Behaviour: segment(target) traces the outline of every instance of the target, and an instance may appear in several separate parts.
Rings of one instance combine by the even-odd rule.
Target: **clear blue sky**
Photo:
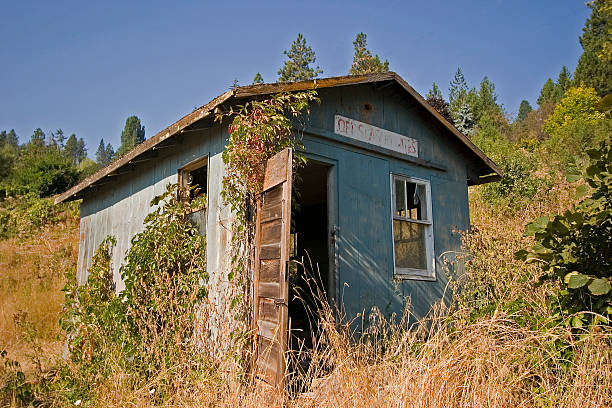
[[[189,1],[16,1],[0,0],[0,130],[15,128],[22,142],[28,140],[34,129],[40,127],[46,132],[62,128],[66,134],[75,133],[86,140],[90,158],[94,156],[100,137],[118,147],[121,131],[127,115],[136,114],[146,127],[147,138],[227,89],[236,77],[242,86],[250,83],[259,70],[267,82],[274,82],[285,57],[282,53],[301,31],[315,51],[324,76],[345,75],[351,66],[354,36],[361,31],[367,33],[369,49],[390,61],[390,69],[398,73],[424,95],[435,80],[447,96],[449,82],[459,65],[471,86],[476,86],[485,74],[496,84],[499,99],[509,113],[516,113],[521,99],[528,99],[533,106],[547,77],[555,78],[564,63],[573,72],[581,52],[578,37],[590,11],[583,0],[375,1],[276,1],[242,2],[237,0],[221,2]]]

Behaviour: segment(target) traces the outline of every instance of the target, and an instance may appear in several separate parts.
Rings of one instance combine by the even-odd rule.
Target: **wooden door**
[[[256,379],[275,387],[284,386],[285,366],[285,353],[287,345],[288,313],[288,287],[287,270],[289,255],[292,176],[292,150],[287,148],[269,159],[266,165],[263,191],[257,200],[257,210],[255,252],[253,317],[255,337],[254,371]]]

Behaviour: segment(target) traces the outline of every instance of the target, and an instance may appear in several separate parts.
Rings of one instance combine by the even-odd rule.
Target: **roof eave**
[[[235,90],[230,90],[220,95],[205,105],[195,110],[150,138],[146,140],[95,173],[55,198],[54,204],[58,204],[62,202],[77,198],[76,195],[83,190],[90,187],[103,178],[111,175],[123,166],[128,164],[142,154],[154,148],[158,145],[181,131],[193,123],[208,116],[214,112],[215,107],[224,102],[233,96]]]
[[[490,169],[492,174],[487,174],[478,178],[487,180],[477,184],[498,180],[501,176],[501,172],[494,162],[490,159],[464,135],[460,132],[441,115],[417,92],[397,74],[393,72],[336,77],[296,82],[265,84],[260,84],[234,88],[218,96],[205,105],[192,112],[145,141],[111,163],[85,179],[75,186],[55,198],[54,203],[56,204],[78,198],[79,193],[92,186],[104,177],[111,176],[120,168],[130,163],[139,156],[180,132],[195,122],[214,113],[215,108],[233,97],[239,99],[282,92],[296,92],[311,89],[334,87],[386,81],[395,81],[413,97],[445,127],[459,139],[464,145],[481,159],[486,168]]]

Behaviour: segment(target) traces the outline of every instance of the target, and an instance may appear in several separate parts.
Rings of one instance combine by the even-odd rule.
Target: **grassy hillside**
[[[171,394],[160,400],[155,393],[169,373],[160,372],[144,381],[114,363],[112,354],[104,363],[110,374],[90,390],[88,401],[73,392],[65,374],[70,363],[60,359],[63,341],[58,324],[64,294],[65,272],[75,268],[78,242],[78,222],[73,212],[63,211],[37,227],[0,241],[0,349],[7,351],[0,368],[1,406],[20,406],[19,397],[28,392],[36,395],[36,401],[43,406],[157,406],[258,406],[271,398],[296,407],[325,406],[495,407],[612,406],[612,355],[610,331],[600,325],[579,333],[555,322],[546,300],[558,289],[554,284],[538,285],[539,268],[514,259],[515,251],[530,245],[532,239],[522,235],[525,224],[544,214],[561,212],[573,204],[576,187],[558,177],[525,203],[515,207],[490,203],[484,198],[486,187],[473,188],[470,192],[473,233],[465,238],[465,247],[473,255],[467,259],[467,276],[456,277],[455,283],[464,289],[456,294],[453,305],[442,305],[429,316],[428,324],[410,330],[404,325],[389,325],[375,313],[368,319],[374,323],[361,341],[355,342],[343,328],[335,325],[328,309],[322,308],[321,319],[327,322],[317,337],[317,347],[310,356],[310,371],[292,377],[291,387],[299,392],[291,396],[262,394],[249,388],[242,380],[220,373],[233,366],[225,356],[213,356],[205,369],[196,370],[198,379],[183,378]],[[25,373],[25,380],[15,375],[19,371]]]

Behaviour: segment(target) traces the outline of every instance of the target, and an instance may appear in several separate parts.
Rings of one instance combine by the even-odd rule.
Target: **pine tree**
[[[10,130],[9,132],[4,131],[0,132],[0,181],[1,181],[8,177],[18,156],[18,139],[14,130]]]
[[[432,83],[432,88],[428,90],[427,94],[426,95],[426,99],[441,98],[443,99],[443,96],[439,88],[435,82]]]
[[[354,54],[352,67],[349,71],[349,75],[356,75],[373,73],[388,72],[389,70],[389,64],[386,59],[383,63],[378,55],[372,56],[371,52],[367,49],[367,35],[362,32],[356,35],[356,39],[353,43],[354,47]]]
[[[79,138],[77,142],[76,152],[75,157],[75,164],[78,164],[77,165],[83,161],[87,156],[87,150],[85,146],[85,142],[84,142],[83,138]]]
[[[302,34],[298,33],[297,39],[293,42],[289,51],[282,52],[289,58],[278,72],[279,77],[278,82],[292,82],[316,78],[319,74],[323,72],[318,66],[315,68],[311,68],[309,64],[314,64],[316,60],[315,54],[311,47],[306,45],[306,41]]]
[[[252,84],[260,84],[264,83],[264,81],[262,76],[258,71],[254,78]]]
[[[126,119],[125,125],[121,135],[121,145],[117,153],[120,156],[126,153],[136,146],[141,143],[145,140],[145,128],[141,124],[140,120],[137,116],[133,115]]]
[[[598,58],[605,64],[612,64],[612,26],[608,25],[608,35],[604,37],[602,48],[602,53],[598,54]],[[612,0],[604,1],[599,10],[602,15],[610,21],[612,20]]]
[[[558,103],[563,97],[565,93],[571,86],[571,75],[567,67],[564,65],[561,70],[555,85],[555,102]]]
[[[456,118],[465,101],[468,91],[468,87],[463,74],[459,66],[454,77],[450,84],[449,91],[449,102],[451,113],[454,115],[452,116]]]
[[[435,82],[432,85],[432,89],[429,90],[426,95],[426,101],[435,109],[447,120],[451,123],[453,122],[448,102],[445,101],[440,90]]]
[[[555,84],[551,78],[549,78],[544,85],[537,100],[537,104],[541,106],[546,103],[550,103],[555,101],[556,93],[556,88]]]
[[[110,143],[105,145],[103,138],[102,138],[99,144],[98,148],[96,152],[96,161],[101,168],[109,164],[113,160],[114,152],[112,147]]]
[[[496,111],[501,109],[497,104],[497,95],[495,92],[495,84],[491,81],[490,81],[486,75],[481,81],[477,99],[475,102],[475,106],[472,107],[474,115],[474,119],[478,122],[481,117],[487,112]]]
[[[108,164],[114,160],[115,156],[115,152],[111,144],[109,142],[106,147],[106,154],[107,164]]]
[[[517,117],[517,121],[522,121],[526,119],[528,114],[533,110],[532,106],[530,104],[527,100],[522,100],[520,104],[519,111]]]
[[[67,140],[64,147],[63,152],[64,157],[70,160],[72,164],[77,165],[86,158],[86,154],[87,150],[83,138],[77,139],[76,134],[72,134]]]
[[[39,149],[44,148],[46,144],[45,143],[46,136],[42,129],[38,128],[37,127],[31,137],[30,144],[30,145],[37,149]]]
[[[107,160],[105,146],[103,138],[102,138],[99,144],[98,148],[96,152],[96,161],[100,166],[101,167],[105,166],[107,164]]]
[[[471,135],[475,126],[475,122],[473,114],[468,106],[465,102],[458,111],[457,118],[454,123],[455,127],[462,133],[466,135]]]
[[[65,157],[70,160],[73,164],[76,164],[77,150],[78,146],[78,142],[75,134],[72,134],[66,141],[63,152],[64,156]]]
[[[96,162],[101,166],[99,167],[106,166],[106,147],[104,144],[104,138],[102,138],[101,140],[100,138],[100,143],[98,146],[98,150],[96,150]]]
[[[588,17],[583,28],[583,34],[580,38],[580,43],[583,49],[583,53],[579,60],[574,77],[577,84],[584,83],[586,86],[594,88],[601,97],[612,92],[612,65],[606,59],[600,57],[605,56],[606,50],[609,46],[612,29],[612,8],[610,8],[610,0],[595,0],[586,4],[592,9],[589,19]]]
[[[12,129],[8,132],[4,131],[0,132],[0,147],[8,145],[16,149],[17,149],[19,145],[18,138],[14,129]]]
[[[60,127],[55,133],[54,135],[52,132],[53,138],[54,140],[60,150],[64,149],[64,144],[66,139],[63,131]]]

